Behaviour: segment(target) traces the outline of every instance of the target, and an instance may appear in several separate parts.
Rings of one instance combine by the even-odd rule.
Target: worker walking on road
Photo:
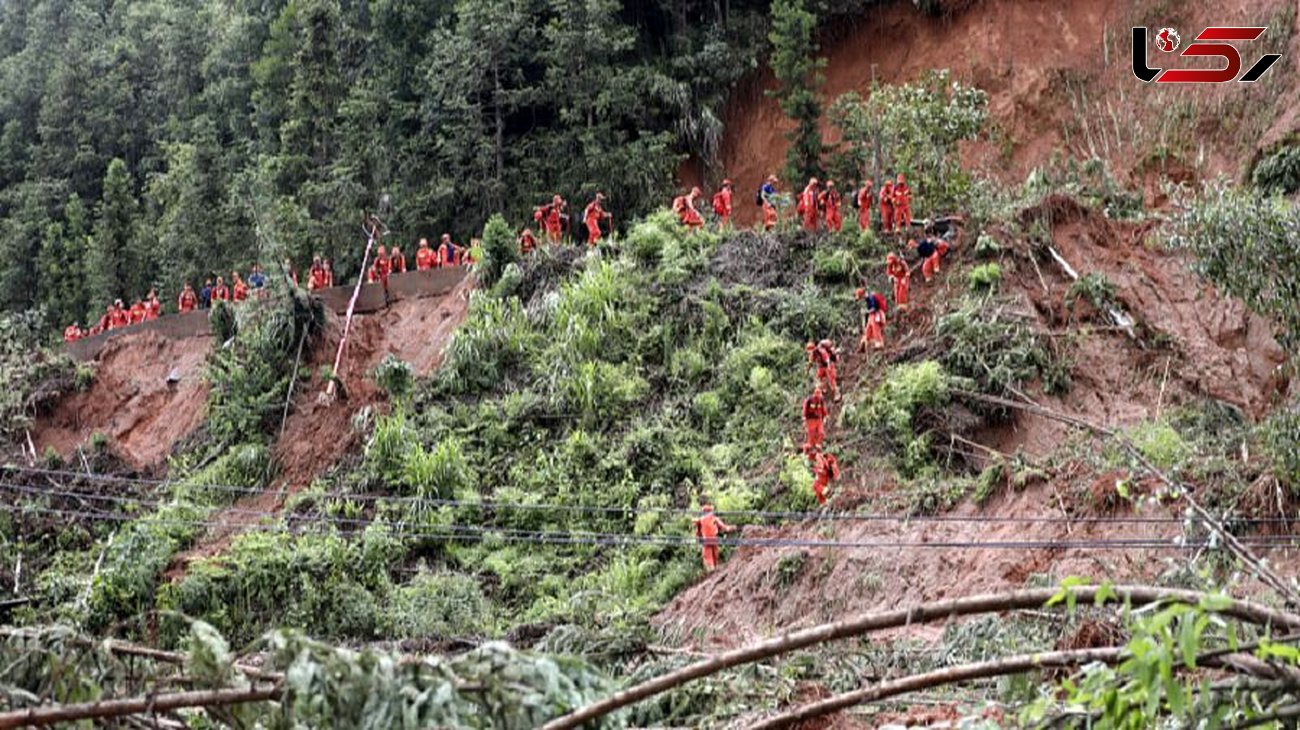
[[[719,230],[725,230],[729,225],[733,207],[733,182],[729,179],[723,179],[721,189],[712,197],[712,208],[719,221]]]
[[[908,310],[909,305],[908,301],[909,295],[911,270],[905,261],[895,253],[891,252],[887,256],[886,274],[893,283],[893,292],[896,306],[900,312]],[[909,243],[914,246],[914,241]]]
[[[829,490],[832,484],[840,478],[840,469],[837,457],[833,454],[818,450],[809,455],[814,477],[813,490],[819,504],[826,505],[829,494]]]
[[[727,524],[714,514],[712,504],[703,504],[701,516],[693,521],[697,538],[700,542],[702,547],[702,558],[705,569],[710,572],[716,568],[720,560],[720,548],[718,537],[720,533],[731,533],[737,529]]]
[[[816,383],[826,391],[834,401],[840,401],[840,395],[837,382],[837,365],[839,358],[839,352],[830,339],[824,339],[815,344],[811,342],[807,343],[806,348],[808,355],[808,369],[816,369]]]
[[[806,454],[811,454],[815,450],[820,448],[824,442],[825,436],[824,423],[828,415],[828,410],[824,399],[822,387],[816,386],[812,394],[804,399],[802,407],[802,414],[806,435],[802,450]]]
[[[589,247],[596,247],[602,235],[601,228],[601,223],[613,218],[603,207],[605,197],[603,193],[597,192],[594,199],[585,207],[583,217],[587,232],[587,243]]]
[[[873,291],[869,293],[864,289],[860,288],[855,292],[855,299],[863,303],[862,316],[863,331],[858,350],[865,352],[870,348],[883,349],[885,345],[884,340],[884,331],[886,322],[885,315],[887,303],[883,295]]]
[[[842,229],[842,216],[840,211],[842,202],[842,197],[833,180],[827,180],[825,190],[819,195],[819,204],[824,213],[824,217],[827,230],[837,233]]]
[[[899,173],[894,186],[894,215],[896,228],[906,233],[910,228],[912,220],[911,207],[912,194],[903,173]]]
[[[777,199],[778,193],[777,189],[778,179],[775,175],[769,175],[759,192],[758,201],[762,208],[764,230],[771,231],[777,225],[778,219]]]
[[[796,211],[801,217],[803,227],[806,231],[814,232],[818,229],[819,205],[821,190],[817,177],[811,177],[807,185],[799,197],[797,202]]]
[[[858,211],[858,221],[860,230],[865,231],[871,228],[871,209],[874,202],[873,189],[874,183],[872,179],[867,179],[863,184],[856,194],[855,200]]]

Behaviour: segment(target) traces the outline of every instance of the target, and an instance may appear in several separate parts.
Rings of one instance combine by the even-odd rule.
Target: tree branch
[[[13,728],[31,725],[46,725],[90,719],[112,718],[144,713],[165,712],[186,708],[222,706],[272,700],[279,698],[284,690],[277,684],[270,687],[195,691],[160,694],[132,698],[53,706],[36,707],[10,712],[0,713],[0,728]]]

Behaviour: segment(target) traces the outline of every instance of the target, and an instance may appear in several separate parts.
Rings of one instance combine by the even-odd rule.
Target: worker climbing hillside
[[[821,193],[820,183],[816,177],[811,177],[806,186],[798,198],[796,205],[796,213],[800,216],[804,230],[814,232],[818,230],[819,204]]]
[[[868,178],[857,192],[854,198],[854,204],[858,211],[858,223],[861,231],[865,231],[870,229],[871,225],[871,209],[874,202],[873,190],[874,181]]]
[[[939,273],[941,261],[947,254],[950,247],[946,239],[927,235],[915,244],[916,250],[923,261],[922,272],[925,282],[930,282],[935,274]]]
[[[824,214],[825,222],[827,230],[838,233],[842,228],[842,216],[840,211],[842,202],[842,197],[833,180],[827,180],[825,190],[819,195],[819,204]]]
[[[700,188],[694,186],[687,195],[675,197],[671,207],[681,223],[692,233],[703,226],[703,220],[696,206],[696,202],[702,194]]]
[[[892,282],[895,305],[901,313],[909,308],[909,298],[911,269],[903,258],[891,251],[887,256],[886,274]],[[916,242],[909,242],[913,246]]]
[[[567,203],[560,195],[555,194],[550,203],[538,207],[534,212],[534,218],[543,228],[550,244],[557,244],[561,242],[569,217],[566,211]]]
[[[417,271],[426,271],[435,268],[437,257],[435,252],[431,249],[427,238],[420,238],[415,259]]]
[[[815,344],[811,342],[807,343],[806,348],[808,355],[808,370],[815,368],[816,376],[816,382],[835,402],[840,400],[837,378],[837,364],[839,360],[839,352],[832,341],[828,339],[824,339]]]
[[[712,505],[704,503],[701,516],[693,520],[697,539],[701,542],[703,566],[709,571],[715,570],[720,559],[720,548],[718,537],[720,533],[732,533],[736,528],[724,522],[714,513]]]
[[[828,411],[824,398],[823,391],[820,386],[816,386],[811,395],[804,399],[802,407],[802,415],[806,435],[802,450],[805,454],[811,454],[813,450],[820,448],[824,442],[825,436],[824,422],[828,415]]]
[[[892,178],[887,177],[880,188],[879,195],[879,203],[881,219],[881,229],[882,233],[892,233],[894,229],[895,215],[894,201],[895,197]]]
[[[840,469],[837,457],[832,453],[824,452],[819,449],[809,454],[809,459],[814,478],[813,485],[813,491],[820,505],[825,505],[828,501],[830,486],[840,478]]]
[[[178,310],[182,313],[193,311],[198,306],[198,297],[191,286],[187,281],[184,285],[178,299]]]
[[[771,231],[778,224],[778,209],[777,204],[778,192],[777,188],[778,178],[774,175],[769,175],[765,182],[758,192],[757,202],[762,208],[764,230]]]
[[[519,249],[519,253],[525,257],[531,254],[537,249],[537,240],[530,227],[525,227],[517,237],[517,242]]]
[[[721,189],[712,197],[712,208],[718,220],[719,230],[723,230],[729,227],[733,208],[733,182],[729,179],[723,179]]]
[[[884,333],[886,321],[885,315],[887,308],[887,302],[883,295],[877,292],[868,292],[862,288],[858,288],[855,293],[855,299],[862,303],[861,320],[863,329],[858,350],[864,352],[871,348],[879,350],[885,348]]]
[[[597,192],[594,198],[584,209],[583,218],[587,233],[587,243],[589,247],[596,247],[602,235],[601,228],[602,223],[612,220],[612,216],[603,207],[605,197],[603,193]]]
[[[905,233],[910,229],[912,221],[911,205],[912,195],[910,188],[906,183],[904,174],[900,172],[894,185],[894,206],[895,228]]]

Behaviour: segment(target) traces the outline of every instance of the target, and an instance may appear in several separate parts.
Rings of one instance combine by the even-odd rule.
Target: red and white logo
[[[1156,36],[1155,42],[1158,49],[1164,52],[1173,52],[1180,46],[1181,39],[1176,30],[1170,27],[1166,27],[1159,30]]]
[[[1147,27],[1132,27],[1132,67],[1134,75],[1144,82],[1171,83],[1226,83],[1234,80],[1247,83],[1257,81],[1282,55],[1277,53],[1263,54],[1243,75],[1241,50],[1232,42],[1241,43],[1255,41],[1266,31],[1268,27],[1209,27],[1197,34],[1177,57],[1204,57],[1221,59],[1221,68],[1152,68],[1147,65]],[[1170,27],[1160,28],[1154,38],[1158,50],[1168,53],[1178,50],[1182,42],[1177,31]]]

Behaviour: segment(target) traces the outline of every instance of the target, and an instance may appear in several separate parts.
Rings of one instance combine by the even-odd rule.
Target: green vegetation
[[[819,49],[815,39],[818,19],[806,6],[805,0],[776,0],[771,6],[772,30],[769,35],[773,48],[770,65],[780,86],[769,94],[777,98],[784,113],[796,124],[786,136],[790,144],[787,152],[786,179],[797,185],[811,177],[822,175],[823,145],[821,131],[822,102],[818,91],[824,80],[822,73],[826,60],[816,56]]]
[[[1251,182],[1267,194],[1278,193],[1288,195],[1300,190],[1300,141],[1294,141],[1278,146],[1256,163],[1251,173]]]

